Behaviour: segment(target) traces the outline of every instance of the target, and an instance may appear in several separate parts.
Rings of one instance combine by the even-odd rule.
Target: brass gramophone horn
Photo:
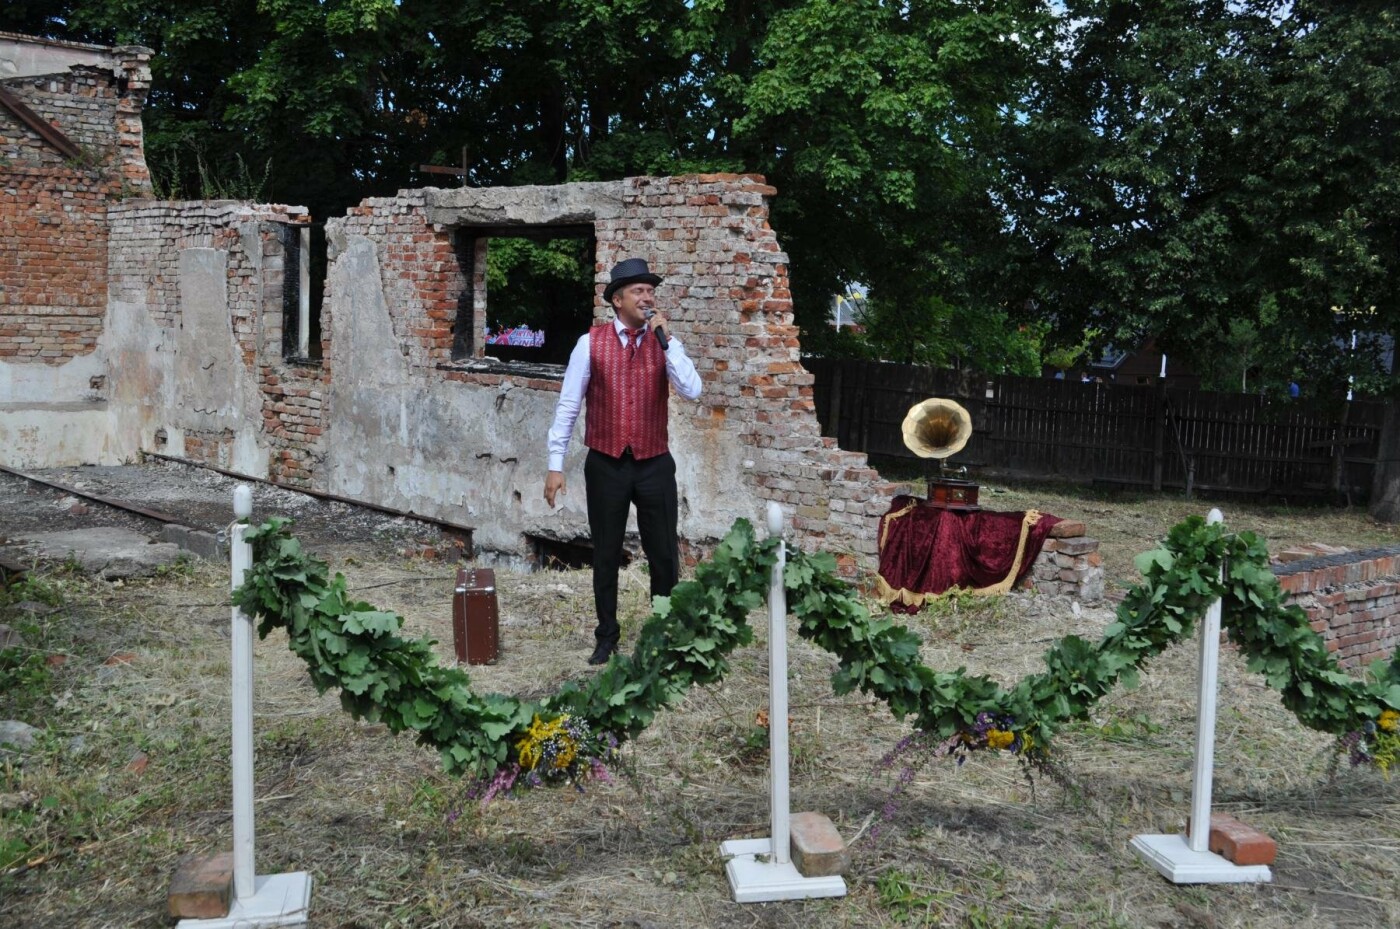
[[[942,398],[930,398],[911,407],[902,424],[903,439],[907,448],[920,457],[927,458],[945,459],[961,450],[967,443],[972,433],[972,422],[968,411],[955,401]]]

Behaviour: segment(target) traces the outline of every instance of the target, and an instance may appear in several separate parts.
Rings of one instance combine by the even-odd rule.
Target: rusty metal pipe
[[[123,501],[91,493],[3,466],[0,466],[0,471],[40,485],[112,507],[137,514],[166,524],[187,525],[180,518]]]

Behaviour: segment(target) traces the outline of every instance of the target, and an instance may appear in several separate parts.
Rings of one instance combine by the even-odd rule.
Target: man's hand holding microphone
[[[662,350],[668,350],[668,340],[665,329],[668,320],[653,309],[649,308],[643,311],[648,327],[653,331]]]

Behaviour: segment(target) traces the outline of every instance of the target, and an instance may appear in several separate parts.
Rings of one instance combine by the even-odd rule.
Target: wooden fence
[[[862,361],[804,359],[815,380],[815,403],[824,434],[836,438],[841,447],[877,457],[920,461],[902,443],[901,424],[910,406],[933,396],[953,398],[969,410],[975,429],[967,447],[950,461],[978,472],[1096,482],[1157,490],[1175,489],[1299,500],[1342,499],[1358,503],[1368,496],[1378,451],[1384,404],[1367,400],[1341,404],[1330,415],[1294,401],[1158,386],[1128,386],[970,373]]]

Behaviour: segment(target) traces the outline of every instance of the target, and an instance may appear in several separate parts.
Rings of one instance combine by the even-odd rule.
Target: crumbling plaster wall
[[[149,50],[134,47],[114,49],[0,33],[0,90],[78,147],[79,157],[68,157],[22,118],[10,104],[0,105],[0,463],[22,466],[120,460],[122,442],[114,441],[108,397],[109,361],[106,350],[108,206],[125,196],[149,194],[149,177],[143,156],[140,112],[149,84]]]
[[[565,466],[570,492],[555,511],[544,504],[545,438],[563,375],[556,366],[506,364],[479,356],[454,361],[452,350],[461,305],[475,334],[483,329],[486,308],[480,236],[507,234],[514,228],[591,225],[597,242],[594,318],[610,318],[601,296],[611,266],[624,257],[644,256],[664,278],[659,299],[701,373],[705,391],[697,402],[672,398],[672,437],[681,495],[681,532],[689,555],[699,557],[741,516],[760,523],[767,500],[783,503],[801,543],[836,551],[847,574],[874,562],[876,524],[892,491],[859,454],[842,451],[820,434],[812,403],[812,378],[800,365],[784,255],[766,218],[772,188],[754,176],[703,175],[536,188],[415,190],[366,201],[328,224],[329,265],[322,321],[324,363],[318,366],[283,359],[282,338],[284,263],[279,228],[309,221],[300,208],[229,202],[126,201],[110,209],[108,352],[112,367],[110,439],[124,452],[158,451],[472,526],[478,548],[523,560],[533,556],[533,539],[587,541],[580,442],[576,441]]]
[[[130,199],[111,209],[110,285],[107,341],[111,367],[112,438],[131,456],[144,449],[184,457],[258,477],[305,483],[308,479],[319,445],[323,369],[282,358],[284,260],[281,227],[306,224],[305,208],[226,201],[173,202]]]

